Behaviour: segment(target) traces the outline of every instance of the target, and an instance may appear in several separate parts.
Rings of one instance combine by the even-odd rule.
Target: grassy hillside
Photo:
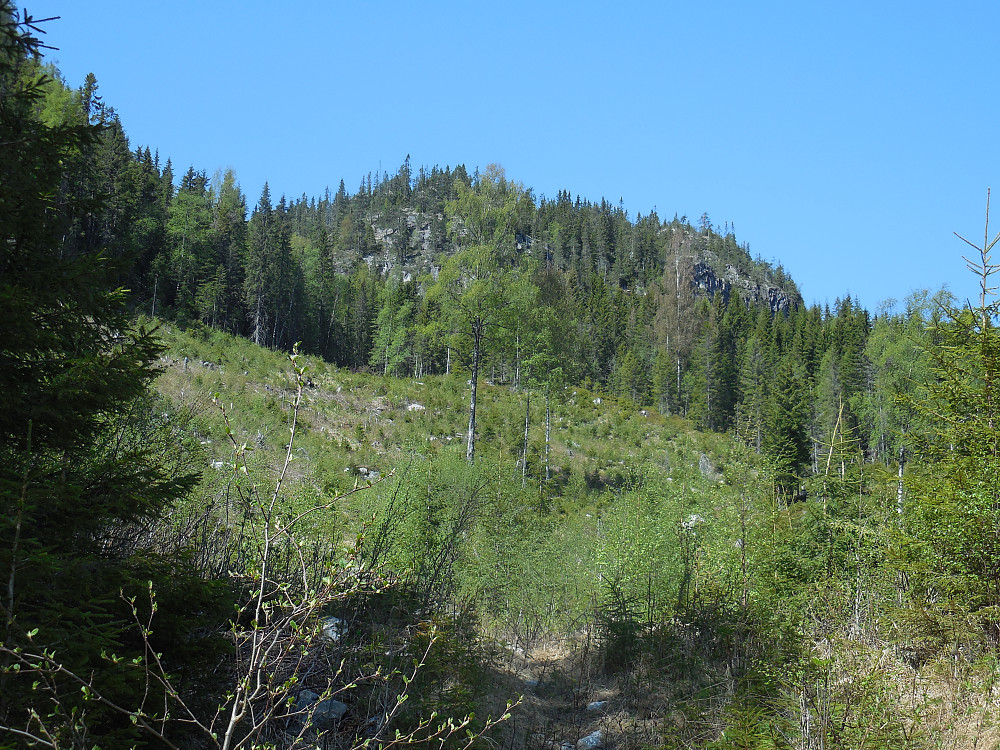
[[[351,545],[364,527],[380,546],[381,563],[410,580],[419,599],[414,609],[475,610],[482,634],[521,653],[553,639],[594,631],[596,611],[603,609],[612,590],[622,617],[659,618],[697,585],[693,559],[682,559],[685,536],[697,532],[700,544],[716,544],[715,535],[728,533],[750,476],[746,455],[725,436],[695,432],[684,422],[570,386],[551,398],[550,480],[544,480],[544,393],[531,393],[527,472],[519,467],[528,394],[500,384],[481,388],[481,457],[474,468],[465,464],[463,430],[467,422],[467,384],[461,374],[418,381],[351,373],[306,356],[306,384],[284,500],[294,510],[323,503],[372,482],[371,489],[344,497],[312,519],[315,537]],[[253,447],[251,466],[264,483],[280,469],[287,443],[295,383],[288,357],[216,331],[181,331],[166,323],[160,330],[168,349],[156,387],[188,422],[206,469],[194,505],[207,505],[235,480],[234,446],[225,433],[224,410],[238,444]],[[730,558],[737,547],[722,539]],[[717,555],[711,564],[727,564]]]
[[[880,615],[891,610],[895,574],[880,567],[872,551],[882,543],[855,532],[892,506],[893,486],[873,476],[852,501],[852,477],[826,483],[823,498],[785,508],[774,501],[769,468],[725,435],[698,433],[685,422],[571,386],[551,396],[550,479],[544,479],[544,393],[515,392],[508,384],[485,385],[480,392],[480,457],[473,468],[464,461],[467,385],[463,374],[412,380],[353,373],[305,356],[305,379],[290,467],[279,501],[287,514],[321,506],[307,521],[318,556],[345,555],[401,584],[393,598],[335,605],[368,652],[418,637],[433,622],[438,656],[430,659],[411,706],[412,712],[499,713],[504,698],[525,695],[504,735],[517,746],[576,740],[599,729],[617,742],[673,746],[770,747],[816,711],[800,700],[814,700],[847,730],[860,719],[852,700],[879,707],[881,741],[895,742],[919,722],[950,722],[953,737],[983,736],[984,721],[971,728],[955,717],[962,703],[937,672],[914,681],[901,651],[885,660],[884,635]],[[297,382],[288,357],[209,329],[182,330],[165,323],[160,331],[168,348],[157,388],[184,422],[206,468],[191,507],[209,507],[243,479],[223,417],[227,417],[237,448],[247,444],[252,480],[269,486],[284,461]],[[519,466],[530,394],[528,467]],[[773,738],[772,745],[727,744],[725,738]],[[816,680],[841,680],[816,693]],[[908,697],[899,703],[900,687],[909,678]]]
[[[534,508],[563,515],[592,512],[637,483],[640,475],[680,482],[693,493],[698,486],[726,485],[722,479],[735,460],[746,458],[725,436],[695,432],[685,421],[570,386],[551,396],[550,480],[544,481],[544,393],[514,392],[508,385],[482,386],[481,451],[486,461],[511,469],[505,477]],[[459,455],[467,424],[467,383],[463,375],[431,376],[420,381],[353,373],[329,365],[316,357],[304,357],[308,378],[295,446],[300,481],[319,493],[338,493],[353,487],[362,467],[384,476],[394,471],[406,475],[409,463]],[[274,465],[283,455],[295,382],[287,356],[216,331],[183,332],[167,324],[160,329],[168,350],[157,389],[193,417],[208,463],[229,458],[230,446],[223,439],[222,406],[239,434],[256,447],[259,460]],[[528,469],[522,493],[520,459],[523,448],[525,413],[530,398]]]

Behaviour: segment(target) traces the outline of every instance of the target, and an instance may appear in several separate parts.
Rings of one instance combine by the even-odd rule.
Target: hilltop
[[[92,76],[75,92],[40,62],[36,25],[0,0],[0,224],[0,385],[0,568],[5,571],[0,648],[0,743],[10,747],[402,748],[568,750],[618,747],[721,748],[976,748],[998,743],[1000,455],[1000,306],[987,295],[997,268],[986,245],[968,263],[984,293],[978,308],[956,306],[946,293],[913,295],[901,311],[873,316],[849,297],[806,309],[782,269],[753,259],[728,226],[628,214],[604,201],[538,197],[499,168],[401,171],[365,181],[357,193],[273,202],[266,187],[251,213],[231,171],[211,179],[192,167],[175,186],[171,164],[129,144],[114,110],[100,102]]]
[[[534,205],[512,228],[518,252],[534,258],[543,267],[587,276],[595,270],[606,283],[640,291],[659,279],[667,269],[682,267],[694,282],[687,293],[713,298],[718,292],[727,297],[735,289],[744,303],[786,313],[803,303],[796,287],[783,270],[750,255],[747,244],[740,244],[728,225],[718,230],[704,214],[695,227],[684,217],[662,223],[654,213],[632,219],[622,205],[614,206],[603,199],[597,203],[561,190],[555,199],[535,198],[531,188],[519,185]],[[362,259],[369,269],[383,277],[398,276],[405,282],[438,273],[445,259],[459,250],[469,234],[461,223],[448,230],[455,217],[447,202],[456,198],[455,181],[468,187],[503,171],[496,164],[470,177],[464,166],[423,168],[413,175],[408,159],[395,175],[368,176],[354,195],[346,193],[343,181],[336,195],[293,200],[289,206],[294,232],[301,238],[313,237],[318,223],[334,241],[333,264],[338,273],[349,274]]]

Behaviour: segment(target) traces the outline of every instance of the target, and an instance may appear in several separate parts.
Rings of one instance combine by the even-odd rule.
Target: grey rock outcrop
[[[578,740],[576,744],[576,750],[596,750],[605,746],[605,741],[604,732],[599,729]]]
[[[338,643],[347,635],[348,629],[347,623],[342,619],[332,616],[326,616],[321,619],[321,631],[324,638],[333,643]]]
[[[743,275],[734,265],[726,264],[724,273],[720,276],[708,259],[700,259],[694,263],[692,271],[692,286],[697,294],[702,293],[712,298],[720,294],[727,303],[734,291],[749,305],[767,307],[773,313],[787,313],[797,308],[802,302],[800,295],[790,293],[777,284]]]

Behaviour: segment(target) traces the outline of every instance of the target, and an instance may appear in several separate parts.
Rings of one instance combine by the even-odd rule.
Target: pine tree
[[[302,308],[303,286],[300,269],[293,262],[291,250],[291,231],[287,200],[282,195],[274,211],[274,231],[271,260],[271,269],[273,281],[272,293],[273,305],[271,318],[272,326],[270,337],[270,346],[290,351],[298,336]]]
[[[214,263],[224,269],[222,297],[222,311],[219,322],[220,326],[235,332],[243,331],[243,309],[244,258],[246,251],[247,229],[247,210],[246,199],[237,183],[235,173],[227,169],[224,173],[216,175],[213,179],[212,192],[212,235],[214,246]]]
[[[614,385],[613,389],[618,396],[630,400],[637,405],[644,405],[650,386],[649,381],[648,368],[632,348],[622,344],[615,359]]]
[[[170,257],[169,266],[175,287],[174,302],[175,312],[193,316],[197,314],[196,297],[200,285],[211,279],[216,270],[211,237],[212,215],[205,174],[195,171],[192,166],[183,177],[180,186],[169,207],[166,227]]]
[[[741,399],[737,407],[736,426],[737,437],[760,453],[763,445],[766,415],[769,401],[770,383],[773,365],[761,341],[762,334],[758,329],[743,345],[739,370],[739,384]]]

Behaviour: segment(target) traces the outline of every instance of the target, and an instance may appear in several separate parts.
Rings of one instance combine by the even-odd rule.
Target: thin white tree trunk
[[[526,408],[525,419],[524,436],[522,456],[521,476],[522,480],[522,488],[526,487],[526,474],[529,434],[530,404],[530,393],[528,393],[526,400]]]
[[[478,318],[472,322],[473,346],[470,385],[470,409],[467,442],[467,460],[470,464],[474,463],[476,420],[477,393],[482,337],[482,321]]]
[[[546,386],[546,390],[545,445],[545,478],[547,482],[550,478],[550,467],[549,460],[551,423],[550,406],[550,400],[548,386]]]

